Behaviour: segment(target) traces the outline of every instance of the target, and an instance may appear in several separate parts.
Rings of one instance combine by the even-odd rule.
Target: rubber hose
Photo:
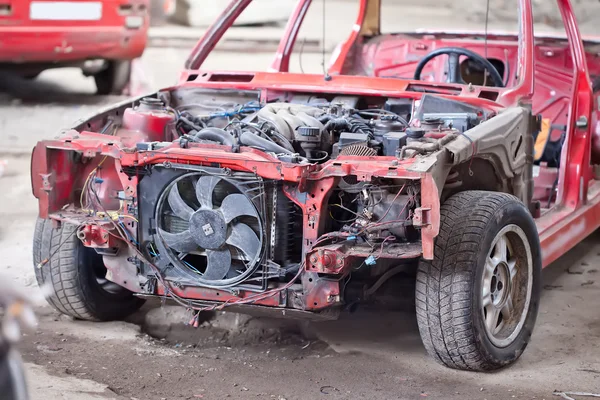
[[[324,114],[318,118],[319,122],[320,122],[323,124],[325,124],[331,120],[336,118],[333,115],[329,114]]]
[[[373,130],[364,120],[356,118],[352,118],[349,122],[351,128],[351,132],[356,133],[360,133],[372,135],[373,131]]]
[[[268,140],[258,136],[248,131],[244,131],[240,137],[240,141],[243,145],[265,149],[267,151],[272,152],[278,154],[284,153],[285,154],[294,154],[291,151],[272,142]]]
[[[325,125],[325,129],[331,131],[331,130],[336,131],[347,131],[351,129],[351,125],[350,124],[346,119],[342,118],[335,118],[337,119],[332,119],[328,121]]]
[[[223,145],[234,146],[236,143],[235,138],[231,134],[224,130],[219,128],[213,127],[209,127],[203,129],[198,132],[190,135],[196,139],[207,140],[217,142]]]

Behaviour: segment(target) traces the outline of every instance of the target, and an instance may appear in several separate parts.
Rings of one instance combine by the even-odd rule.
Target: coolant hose
[[[213,127],[209,127],[203,129],[197,132],[190,135],[196,139],[203,140],[208,140],[212,141],[217,142],[223,145],[234,146],[236,143],[235,138],[231,134],[224,130],[219,128]]]
[[[240,141],[242,145],[261,148],[267,151],[272,152],[278,154],[284,153],[285,154],[294,154],[291,151],[273,142],[256,135],[248,131],[244,131],[240,137]]]
[[[347,131],[351,130],[351,126],[349,122],[344,118],[336,118],[334,119],[330,119],[330,120],[326,122],[324,129],[329,131],[333,130],[334,131]]]
[[[432,139],[430,138],[423,138],[418,144],[410,145],[405,145],[402,149],[399,156],[400,159],[404,159],[405,154],[407,150],[411,150],[415,151],[420,154],[425,154],[430,152],[439,151],[444,146],[456,138],[458,136],[455,134],[447,134],[447,135],[439,139],[431,141],[427,140],[425,143],[423,139]]]

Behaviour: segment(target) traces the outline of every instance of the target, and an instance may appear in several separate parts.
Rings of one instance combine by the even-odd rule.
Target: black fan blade
[[[206,175],[201,177],[200,177],[196,185],[196,195],[201,207],[209,209],[213,209],[213,205],[212,201],[213,193],[215,186],[220,182],[221,178]]]
[[[180,233],[174,234],[165,231],[159,228],[159,232],[164,241],[166,245],[172,249],[182,253],[188,253],[197,249],[197,244],[193,239],[191,234],[189,230]]]
[[[258,218],[256,210],[254,206],[248,198],[248,197],[242,194],[237,193],[228,195],[223,201],[219,210],[220,210],[224,218],[227,223],[231,222],[234,219],[242,215],[246,215]]]
[[[187,221],[189,220],[194,211],[189,205],[187,205],[180,195],[177,183],[172,186],[168,198],[168,202],[172,210],[178,217]]]
[[[222,250],[207,250],[207,266],[203,275],[203,278],[207,280],[218,280],[222,279],[226,276],[229,271],[231,267],[231,252],[227,249]]]
[[[252,229],[248,225],[241,223],[234,223],[229,236],[226,241],[229,245],[236,247],[242,251],[250,261],[254,260],[260,250],[260,240]]]

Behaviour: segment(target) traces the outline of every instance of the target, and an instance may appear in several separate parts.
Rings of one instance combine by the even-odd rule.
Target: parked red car
[[[61,67],[81,67],[85,76],[94,76],[98,94],[120,94],[129,81],[132,60],[142,55],[146,44],[149,21],[148,0],[49,1],[27,0],[10,0],[0,3],[0,68],[14,72],[28,78],[34,78],[45,69]]]

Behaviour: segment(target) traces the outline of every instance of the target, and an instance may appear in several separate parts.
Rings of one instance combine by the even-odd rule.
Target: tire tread
[[[54,228],[51,220],[38,218],[36,223],[33,244],[33,256],[35,275],[39,286],[44,288],[47,302],[60,313],[79,319],[95,321],[102,320],[119,319],[136,310],[144,302],[131,296],[127,299],[121,299],[118,304],[116,299],[110,304],[111,300],[95,298],[89,286],[82,275],[80,268],[85,267],[79,265],[81,247],[76,234],[77,226],[70,224],[63,224],[58,228]],[[40,268],[39,266],[44,260],[48,260]]]
[[[498,368],[487,360],[479,346],[476,332],[472,320],[471,301],[473,294],[473,277],[475,273],[475,262],[480,250],[480,242],[476,240],[482,237],[496,210],[505,203],[517,200],[514,196],[503,193],[479,191],[465,191],[450,197],[441,207],[440,231],[436,240],[434,260],[420,260],[416,282],[416,312],[420,333],[426,350],[440,363],[454,369],[483,371]]]

